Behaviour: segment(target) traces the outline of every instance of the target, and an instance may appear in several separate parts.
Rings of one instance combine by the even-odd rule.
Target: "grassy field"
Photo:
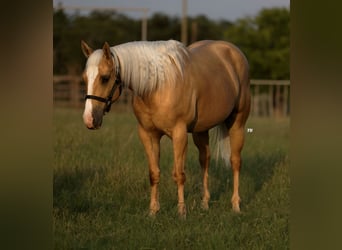
[[[87,130],[82,121],[82,110],[54,109],[54,191],[53,196],[54,242],[55,249],[229,249],[289,249],[289,215],[290,211],[289,196],[290,183],[288,154],[289,146],[289,120],[276,121],[268,119],[249,119],[247,127],[253,128],[253,133],[247,133],[243,155],[243,165],[240,178],[241,214],[232,213],[230,201],[232,193],[232,178],[231,169],[222,166],[221,162],[212,161],[209,176],[211,198],[209,211],[203,211],[200,206],[201,196],[201,173],[197,158],[197,151],[190,137],[186,166],[187,181],[185,187],[185,196],[187,207],[187,220],[178,220],[177,209],[177,188],[171,177],[172,165],[172,150],[170,141],[166,137],[162,139],[161,158],[160,211],[154,219],[148,217],[149,197],[150,193],[147,161],[137,134],[137,124],[133,113],[129,112],[110,113],[104,117],[104,122],[101,129],[96,131]]]

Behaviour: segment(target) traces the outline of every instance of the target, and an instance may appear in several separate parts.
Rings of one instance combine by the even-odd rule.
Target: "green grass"
[[[187,181],[185,188],[185,196],[187,207],[187,220],[180,220],[177,215],[177,190],[171,176],[172,166],[172,148],[168,138],[162,138],[160,197],[161,210],[154,219],[148,217],[149,197],[150,193],[147,160],[137,134],[137,124],[133,113],[111,113],[105,116],[102,128],[96,131],[87,130],[82,121],[82,110],[54,109],[54,192],[53,207],[54,229],[54,249],[233,249],[289,249],[289,190],[290,186],[288,154],[289,140],[289,120],[274,121],[269,119],[261,119],[251,118],[248,122],[247,127],[253,128],[253,133],[247,133],[243,155],[243,165],[240,178],[241,214],[232,213],[230,201],[232,193],[232,170],[222,166],[222,162],[216,163],[212,160],[209,175],[211,198],[209,211],[203,211],[200,207],[202,184],[200,168],[197,159],[197,151],[190,137],[186,166]]]

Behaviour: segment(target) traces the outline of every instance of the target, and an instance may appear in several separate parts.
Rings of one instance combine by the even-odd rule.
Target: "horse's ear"
[[[103,46],[103,50],[104,56],[107,60],[111,60],[111,53],[109,44],[106,42],[105,42]]]
[[[90,47],[89,47],[87,43],[82,40],[81,43],[81,45],[82,51],[86,58],[87,56],[87,59],[90,55],[91,54],[93,53],[93,49]]]

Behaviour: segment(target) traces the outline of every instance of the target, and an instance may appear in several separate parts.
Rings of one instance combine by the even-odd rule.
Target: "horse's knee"
[[[175,171],[173,173],[173,177],[174,181],[178,184],[184,184],[186,180],[186,177],[184,172],[178,173]]]
[[[160,178],[160,172],[158,171],[151,171],[149,172],[150,180],[150,184],[153,185],[155,184],[159,184]]]

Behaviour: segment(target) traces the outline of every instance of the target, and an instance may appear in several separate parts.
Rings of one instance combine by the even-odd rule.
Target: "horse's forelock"
[[[96,50],[89,56],[89,57],[86,64],[86,68],[90,67],[91,66],[98,66],[98,64],[99,64],[101,60],[103,55],[103,51],[100,49]]]

